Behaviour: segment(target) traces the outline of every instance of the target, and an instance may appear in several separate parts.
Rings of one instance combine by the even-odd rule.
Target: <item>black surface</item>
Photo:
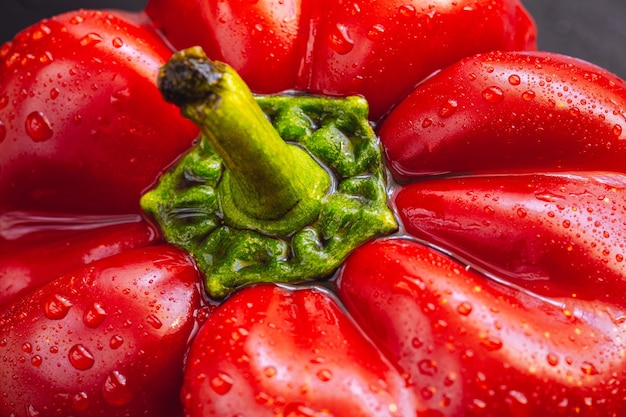
[[[572,55],[596,63],[626,78],[626,0],[522,0],[537,22],[539,29],[539,45],[540,49]],[[11,39],[16,32],[44,17],[48,17],[60,12],[83,8],[121,8],[129,10],[139,10],[146,4],[145,0],[2,0],[2,12],[0,12],[0,42]]]

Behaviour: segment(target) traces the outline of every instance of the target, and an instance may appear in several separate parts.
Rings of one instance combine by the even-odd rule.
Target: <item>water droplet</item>
[[[333,377],[333,372],[327,369],[323,369],[316,373],[319,380],[326,382],[331,380]]]
[[[26,406],[26,417],[42,417],[42,415],[32,404],[28,404],[28,406]]]
[[[83,16],[77,15],[73,17],[72,17],[69,22],[75,25],[83,22],[84,20]]]
[[[416,8],[411,4],[406,3],[408,4],[401,5],[398,9],[399,14],[404,17],[406,18],[410,18],[415,16],[416,14]]]
[[[2,121],[0,121],[0,143],[4,141],[6,137],[7,130],[6,127]]]
[[[412,346],[417,349],[417,348],[421,348],[424,344],[424,343],[420,338],[416,337],[414,337],[411,342]]]
[[[26,132],[31,139],[36,142],[44,141],[52,137],[53,133],[50,123],[46,116],[40,111],[34,111],[29,114],[26,118],[25,122],[25,126]]]
[[[462,302],[457,308],[457,312],[462,315],[465,316],[469,315],[472,311],[473,307],[472,306],[469,302]]]
[[[518,217],[523,218],[525,218],[527,215],[527,211],[523,208],[518,208],[516,212],[517,212]]]
[[[72,303],[65,297],[56,293],[52,298],[48,299],[44,304],[44,309],[46,317],[50,319],[55,320],[63,319],[67,314],[72,306]]]
[[[547,361],[550,366],[554,366],[558,365],[559,359],[557,355],[552,353],[549,353],[547,356]]]
[[[220,372],[210,380],[210,386],[213,391],[219,395],[224,395],[229,392],[232,387],[234,382],[232,378],[228,374]]]
[[[86,35],[82,38],[81,37],[80,44],[82,46],[91,46],[96,44],[102,41],[103,39],[99,34],[91,32]]]
[[[622,130],[623,130],[621,125],[617,124],[613,126],[613,132],[614,136],[618,137],[622,134]]]
[[[432,360],[428,359],[425,359],[418,362],[418,368],[420,373],[427,376],[434,376],[437,372],[438,368],[437,367],[437,363]]]
[[[156,329],[160,329],[163,325],[163,324],[159,319],[158,317],[153,314],[152,314],[147,317],[147,321],[152,327]]]
[[[129,98],[130,98],[130,90],[126,88],[118,91],[111,95],[110,99],[110,103],[113,105],[119,104],[120,102]]]
[[[568,220],[564,220],[562,223],[563,227],[565,228],[569,228],[571,226],[571,222]]]
[[[458,379],[458,374],[454,372],[449,372],[446,376],[444,380],[444,386],[448,387],[453,385]]]
[[[338,24],[333,27],[329,36],[330,47],[336,52],[342,55],[349,53],[354,47],[354,42],[350,36],[346,25]]]
[[[580,109],[577,107],[571,107],[569,111],[570,115],[573,117],[578,117],[580,114]]]
[[[536,95],[536,93],[535,92],[531,90],[528,90],[522,93],[522,99],[526,101],[530,101],[534,99]]]
[[[114,37],[112,41],[112,45],[116,48],[121,48],[124,44],[123,40],[119,37]]]
[[[434,387],[430,386],[426,386],[428,387],[423,387],[420,391],[421,396],[426,400],[428,400],[432,399],[436,391]]]
[[[115,336],[112,336],[109,342],[109,346],[113,349],[117,349],[118,348],[123,344],[124,340],[121,336],[117,335],[113,335]]]
[[[509,84],[516,86],[520,84],[521,83],[521,79],[519,75],[515,74],[513,74],[508,77]]]
[[[314,410],[301,403],[290,403],[285,406],[283,413],[283,417],[314,417],[316,414]]]
[[[129,403],[132,399],[132,392],[128,386],[126,377],[118,371],[112,371],[107,377],[102,388],[102,393],[106,402],[114,406],[123,406]]]
[[[429,127],[433,124],[433,120],[429,118],[425,118],[422,123],[422,127],[424,128],[428,128]]]
[[[489,215],[493,215],[495,212],[495,211],[494,207],[490,206],[485,206],[484,208],[484,212]]]
[[[93,356],[89,350],[85,346],[81,344],[73,345],[68,354],[69,360],[73,367],[79,370],[85,370],[90,369],[93,365],[95,361]]]
[[[511,390],[508,394],[508,398],[506,400],[508,404],[511,415],[518,416],[525,416],[530,415],[529,411],[529,402],[527,396],[523,393],[519,391],[515,390]]]
[[[36,367],[39,367],[42,363],[42,357],[39,355],[34,355],[31,359],[31,364]]]
[[[34,29],[31,35],[31,39],[34,41],[39,40],[50,34],[52,31],[49,26],[43,23],[39,23]]]
[[[84,411],[88,409],[90,404],[90,402],[88,396],[86,392],[80,392],[75,394],[72,398],[72,407],[77,411]]]
[[[99,326],[103,322],[107,315],[106,311],[100,303],[95,302],[86,308],[83,317],[83,321],[87,326],[91,328],[95,328]]]
[[[51,99],[55,99],[59,96],[60,92],[61,91],[57,88],[52,88],[50,91],[50,97]]]
[[[263,372],[266,377],[271,378],[275,376],[276,376],[277,372],[276,368],[272,366],[269,366],[264,368]]]
[[[581,366],[581,369],[584,374],[589,375],[595,375],[599,374],[599,372],[595,366],[595,365],[589,362],[583,362]]]
[[[39,57],[39,62],[43,64],[47,64],[53,61],[53,56],[51,52],[47,51],[44,51]]]
[[[27,342],[23,344],[21,348],[24,353],[31,353],[32,351],[32,344]]]
[[[449,117],[455,113],[457,109],[458,105],[457,101],[453,99],[448,99],[447,102],[443,104],[439,111],[439,116],[443,118],[445,118]]]
[[[560,195],[558,195],[548,191],[544,191],[540,192],[536,192],[534,197],[541,201],[548,202],[556,202],[564,199],[564,197]]]
[[[375,24],[368,29],[367,34],[367,38],[373,41],[376,41],[380,39],[383,35],[385,31],[385,29],[383,25],[379,24]]]
[[[492,86],[487,88],[482,92],[482,96],[485,101],[491,104],[498,104],[504,100],[504,92],[500,87],[496,86]]]
[[[483,336],[485,337],[481,337],[481,341],[480,342],[481,346],[482,346],[489,351],[493,351],[501,349],[503,345],[502,341],[498,338],[493,336]]]
[[[433,331],[440,333],[446,331],[448,327],[448,323],[444,320],[440,319],[438,320],[432,324]]]

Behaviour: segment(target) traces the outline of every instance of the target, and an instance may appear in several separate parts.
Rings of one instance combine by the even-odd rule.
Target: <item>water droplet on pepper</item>
[[[101,42],[103,39],[99,34],[91,32],[86,35],[79,41],[81,46],[92,46],[96,44]]]
[[[496,86],[492,86],[487,88],[482,92],[482,96],[485,101],[491,104],[498,104],[504,100],[504,92],[500,87]]]
[[[107,377],[102,388],[102,393],[106,402],[114,406],[123,406],[129,403],[132,399],[132,393],[128,386],[126,376],[117,371],[112,371]]]
[[[112,45],[116,48],[121,48],[124,44],[123,40],[119,37],[114,37],[112,41]]]
[[[528,90],[522,93],[522,99],[526,101],[530,101],[534,99],[536,95],[536,93],[535,92],[531,90]]]
[[[77,411],[84,411],[88,409],[90,404],[89,399],[87,393],[83,392],[80,392],[75,394],[72,398],[72,407]]]
[[[69,352],[68,356],[69,360],[73,367],[79,370],[85,370],[90,369],[93,365],[95,361],[94,357],[91,353],[85,346],[81,344],[77,344],[72,347]]]
[[[442,105],[439,111],[439,116],[443,118],[446,118],[452,116],[456,111],[458,106],[458,102],[457,101],[453,99],[448,99],[447,102]]]
[[[42,363],[42,357],[39,355],[34,355],[31,359],[31,365],[33,365],[35,367],[39,367]]]
[[[147,321],[150,325],[156,329],[160,329],[163,325],[159,318],[157,317],[153,314],[152,314],[147,317]]]
[[[115,336],[112,336],[109,342],[109,346],[113,349],[117,349],[118,348],[123,344],[124,340],[121,336],[117,335],[113,335]]]
[[[464,316],[465,316],[469,315],[472,311],[473,307],[472,306],[469,302],[462,302],[457,308],[458,313]]]
[[[423,359],[425,360],[421,360],[418,364],[418,368],[421,374],[428,376],[433,376],[437,373],[438,367],[437,369],[437,364],[433,361],[429,359]]]
[[[333,372],[327,369],[323,369],[316,373],[318,379],[319,379],[324,382],[330,381],[333,377]]]
[[[346,25],[338,24],[333,27],[329,36],[330,47],[336,52],[342,55],[349,53],[354,47],[354,42],[350,36]]]
[[[44,141],[51,138],[53,134],[53,131],[49,121],[43,113],[39,111],[34,111],[29,114],[26,118],[25,123],[25,129],[27,134],[33,141],[38,142]]]
[[[547,361],[550,366],[554,366],[558,365],[559,359],[557,355],[552,353],[549,353],[547,356]]]
[[[379,24],[375,24],[370,27],[367,32],[367,38],[371,40],[372,41],[376,41],[380,39],[383,35],[385,31],[385,29],[383,25]]]
[[[229,375],[222,372],[220,372],[210,380],[210,386],[213,391],[219,395],[224,395],[229,392],[233,385],[233,379]]]
[[[509,84],[516,86],[520,84],[521,83],[521,79],[519,75],[515,74],[513,74],[508,77]]]
[[[57,320],[64,318],[67,314],[72,306],[72,304],[66,297],[56,294],[53,296],[44,303],[44,310],[46,317],[50,319]]]
[[[107,314],[102,305],[97,302],[91,303],[91,305],[87,307],[83,316],[83,321],[85,325],[89,327],[94,328],[98,326],[103,322],[107,315]]]
[[[595,366],[595,365],[589,362],[583,362],[581,366],[581,369],[584,374],[589,375],[595,375],[599,374],[599,372]]]

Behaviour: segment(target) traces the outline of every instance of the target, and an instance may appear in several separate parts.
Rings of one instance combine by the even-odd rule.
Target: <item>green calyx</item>
[[[159,223],[167,241],[192,253],[205,277],[205,287],[210,296],[219,298],[246,284],[262,282],[300,282],[328,277],[336,270],[351,251],[373,237],[391,233],[398,228],[388,203],[380,145],[367,119],[368,109],[366,101],[360,97],[334,98],[301,95],[253,96],[238,75],[227,65],[210,61],[198,47],[176,53],[161,71],[159,85],[165,98],[179,106],[183,114],[200,126],[203,135],[199,143],[184,156],[173,169],[163,175],[155,188],[144,195],[141,201],[143,209]]]

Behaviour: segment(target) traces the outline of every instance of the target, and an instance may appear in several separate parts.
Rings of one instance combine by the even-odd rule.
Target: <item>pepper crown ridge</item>
[[[179,106],[183,114],[199,126],[203,134],[199,143],[169,172],[163,175],[156,187],[142,197],[142,208],[158,221],[168,242],[185,249],[194,256],[205,277],[206,291],[213,297],[223,297],[239,286],[257,282],[298,282],[323,278],[332,274],[352,250],[373,237],[391,233],[397,229],[397,223],[388,205],[381,146],[368,121],[368,104],[362,97],[335,98],[300,95],[254,96],[244,82],[230,66],[209,60],[199,46],[177,52],[160,71],[158,85],[165,99]]]

